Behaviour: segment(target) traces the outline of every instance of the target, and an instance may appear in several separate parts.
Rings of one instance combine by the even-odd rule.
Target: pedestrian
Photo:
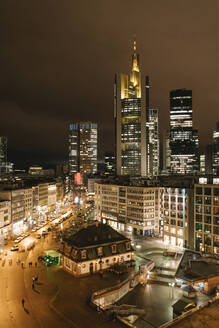
[[[24,268],[24,262],[21,263],[22,268]]]
[[[35,277],[32,277],[32,281],[34,284],[35,278]]]
[[[38,280],[38,276],[36,276],[35,279],[36,283]]]
[[[24,307],[25,300],[23,298],[22,301],[22,306]]]
[[[32,284],[32,289],[34,289],[34,281]]]

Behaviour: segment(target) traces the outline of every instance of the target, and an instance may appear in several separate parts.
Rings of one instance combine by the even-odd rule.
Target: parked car
[[[11,247],[11,251],[18,251],[19,249],[20,248],[16,245],[15,245]]]
[[[191,303],[187,304],[184,308],[184,312],[186,312],[196,307],[196,304],[194,303]]]
[[[38,229],[34,228],[30,231],[34,232]]]
[[[37,234],[36,237],[38,239],[42,238],[41,237],[41,234]]]

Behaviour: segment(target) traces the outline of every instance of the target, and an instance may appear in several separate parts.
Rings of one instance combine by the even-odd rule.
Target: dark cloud
[[[219,50],[218,42],[219,36],[218,16],[219,4],[217,0],[211,0],[210,4],[203,0],[189,0],[182,2],[171,0],[146,1],[114,0],[109,1],[99,0],[76,1],[40,0],[36,1],[22,0],[17,1],[7,0],[0,3],[0,103],[1,116],[0,125],[0,135],[8,134],[13,160],[20,149],[23,157],[33,154],[34,159],[41,151],[52,155],[47,158],[66,158],[68,125],[70,121],[84,120],[97,121],[100,125],[100,143],[101,153],[113,149],[113,80],[115,72],[129,72],[131,60],[133,34],[137,34],[137,47],[140,54],[142,73],[151,75],[151,105],[160,108],[160,125],[161,131],[169,125],[169,90],[184,87],[193,89],[194,124],[199,130],[201,144],[204,145],[211,141],[211,134],[218,117],[219,100],[218,96]]]

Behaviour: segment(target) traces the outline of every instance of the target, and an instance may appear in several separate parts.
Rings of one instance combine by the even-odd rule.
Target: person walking
[[[34,289],[34,281],[32,284],[32,289]]]
[[[24,306],[25,300],[23,298],[22,301],[21,300],[22,303],[23,308]]]

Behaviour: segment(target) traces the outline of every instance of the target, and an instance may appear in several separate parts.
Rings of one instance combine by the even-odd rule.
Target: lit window
[[[81,259],[86,259],[86,250],[82,250],[81,253]]]
[[[103,254],[103,247],[99,247],[97,250],[98,252],[98,256],[102,256]]]
[[[126,245],[126,250],[130,250],[131,248],[130,242],[127,242]]]
[[[112,252],[113,254],[116,253],[116,245],[112,245]]]

